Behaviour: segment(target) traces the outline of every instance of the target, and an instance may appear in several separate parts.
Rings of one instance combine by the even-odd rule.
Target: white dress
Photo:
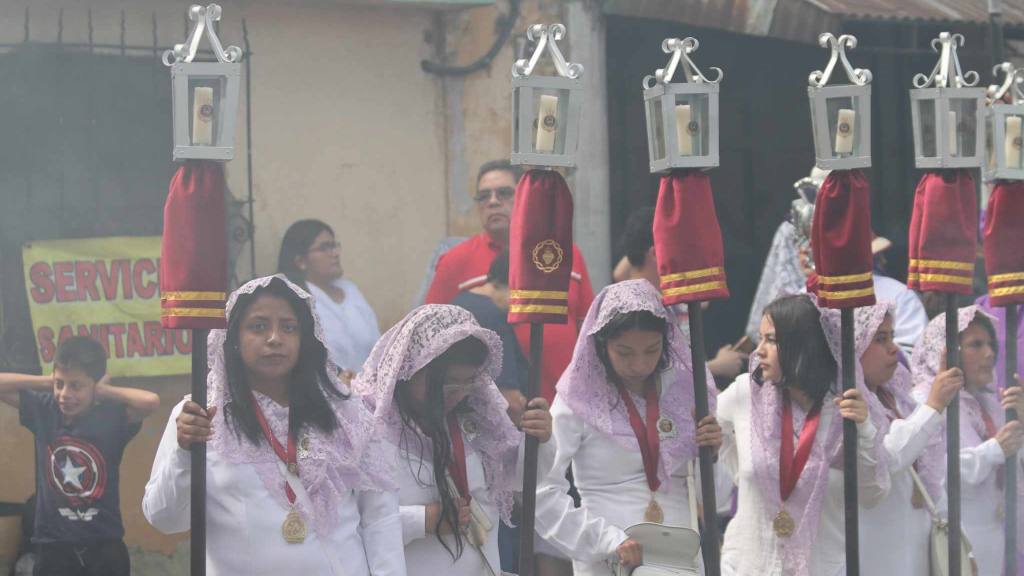
[[[609,561],[616,557],[616,548],[627,539],[624,529],[641,522],[651,497],[639,449],[627,450],[607,435],[594,429],[573,413],[557,395],[551,410],[553,421],[553,435],[551,441],[541,446],[539,454],[536,529],[538,534],[572,559],[575,576],[608,576],[613,573]],[[686,468],[672,471],[672,479],[667,488],[664,483],[657,492],[657,500],[664,513],[664,525],[691,527],[691,518],[686,481]],[[582,507],[576,508],[567,493],[570,488],[564,474],[571,462],[575,484],[582,498]],[[615,430],[636,442],[634,434],[628,424]],[[633,395],[640,417],[645,418],[644,399]]]
[[[405,455],[402,450],[395,450],[399,455],[397,472],[401,517],[401,534],[405,549],[406,564],[409,576],[482,576],[488,574],[487,563],[500,575],[500,562],[498,546],[498,534],[499,514],[497,506],[487,489],[482,461],[469,442],[465,442],[467,478],[471,495],[492,523],[493,527],[481,552],[469,544],[468,540],[463,537],[463,552],[456,561],[441,544],[435,534],[426,532],[425,515],[426,505],[440,501],[434,481],[430,442],[424,437],[424,452],[421,460],[419,453],[419,444],[417,440],[409,438],[412,454]],[[454,552],[456,548],[455,540],[450,536],[443,536],[449,548]],[[516,458],[522,453],[521,448],[519,452],[510,451],[509,458]]]
[[[970,425],[962,425],[960,458],[961,476],[961,509],[963,530],[971,543],[978,566],[980,576],[998,576],[1002,571],[1004,549],[1003,492],[998,486],[998,472],[1004,467],[1005,457],[999,444],[994,438],[982,441]],[[961,420],[967,415],[961,409]]]
[[[314,576],[404,576],[406,572],[401,550],[398,498],[396,493],[354,492],[339,507],[340,518],[330,534],[321,540],[312,528],[302,544],[287,544],[280,533],[287,511],[277,504],[251,466],[226,463],[214,450],[207,450],[207,573],[211,576],[278,576],[286,574]],[[188,531],[190,524],[190,452],[180,448],[177,442],[175,420],[184,403],[179,403],[173,410],[158,449],[143,500],[143,511],[149,523],[165,534]]]
[[[935,435],[942,433],[943,416],[927,405],[921,404],[909,417],[893,421],[883,441],[891,477],[890,493],[881,504],[872,508],[860,507],[860,521],[861,572],[866,575],[897,574],[903,576],[928,576],[930,572],[929,546],[932,521],[930,513],[926,507],[914,508],[912,502],[914,483],[910,472],[914,463],[922,454]]]
[[[722,576],[784,576],[781,549],[785,544],[774,533],[770,522],[778,510],[769,510],[756,481],[751,452],[751,383],[749,374],[741,376],[718,397],[718,419],[723,431],[723,445],[719,453],[738,487],[738,501],[737,514],[727,528],[722,553]],[[845,570],[843,472],[834,468],[829,471],[828,484],[816,537],[809,559],[809,574],[813,576],[841,576]],[[858,426],[858,497],[864,506],[876,506],[886,495],[886,490],[877,484],[875,471],[877,464],[871,455],[877,433],[870,420]],[[818,435],[828,430],[832,419],[839,415],[828,399],[822,409]],[[740,572],[741,559],[759,568],[756,572]],[[794,422],[797,433],[804,418],[794,404],[794,411],[800,422]],[[749,557],[755,555],[752,563]]]
[[[306,282],[306,287],[314,297],[315,311],[319,318],[323,329],[330,358],[340,368],[358,372],[380,336],[378,321],[374,311],[354,283],[344,278],[340,278],[334,281],[334,285],[344,291],[345,297],[341,303],[337,303],[325,292],[311,282]]]

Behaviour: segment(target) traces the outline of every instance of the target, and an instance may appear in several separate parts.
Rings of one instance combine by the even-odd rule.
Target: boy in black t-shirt
[[[36,470],[36,517],[32,540],[38,556],[34,576],[128,576],[130,569],[119,505],[119,467],[125,446],[140,429],[142,420],[159,407],[159,397],[152,392],[111,386],[106,375],[106,353],[99,343],[87,337],[66,338],[57,351],[52,376],[38,376],[8,373],[0,375],[0,400],[19,409],[21,423],[35,434]]]

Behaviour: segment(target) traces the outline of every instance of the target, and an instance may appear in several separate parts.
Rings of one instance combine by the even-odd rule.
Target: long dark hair
[[[829,392],[837,393],[837,363],[830,350],[820,322],[820,312],[807,295],[782,296],[765,307],[764,314],[770,318],[774,327],[782,380],[777,385],[799,389],[810,397],[816,407],[820,407]],[[760,368],[755,378],[760,379]]]
[[[420,410],[415,407],[410,395],[408,381],[399,382],[395,390],[395,399],[402,421],[400,448],[411,455],[410,442],[416,440],[421,464],[426,447],[423,436],[430,440],[432,448],[432,459],[434,482],[440,496],[441,510],[435,529],[436,538],[455,560],[461,556],[464,546],[462,534],[459,529],[459,508],[456,504],[457,494],[453,494],[447,480],[447,470],[452,457],[451,440],[448,433],[443,389],[448,368],[455,365],[481,367],[486,360],[489,352],[485,343],[474,337],[467,337],[453,345],[426,366],[426,378],[427,400]],[[455,540],[455,550],[451,549],[440,534],[440,527],[445,520],[452,527]],[[414,477],[420,478],[414,471]]]
[[[280,279],[274,278],[267,286],[258,288],[251,293],[239,296],[230,316],[223,350],[229,395],[225,408],[225,421],[236,435],[258,445],[263,440],[262,431],[254,409],[251,389],[247,381],[246,371],[239,347],[241,324],[253,302],[262,295],[278,297],[288,302],[298,319],[301,337],[298,361],[292,372],[288,393],[289,399],[289,430],[297,435],[304,427],[313,427],[325,432],[332,432],[337,428],[338,422],[325,394],[342,398],[348,397],[333,385],[326,371],[327,350],[314,334],[314,321],[309,306]]]
[[[283,237],[279,255],[277,272],[285,275],[289,280],[298,285],[306,286],[306,274],[296,266],[295,259],[308,253],[318,235],[325,231],[329,232],[334,237],[334,230],[325,222],[315,219],[303,219],[295,222],[288,228]]]
[[[668,368],[671,358],[671,349],[669,345],[668,335],[670,326],[667,321],[646,310],[619,313],[614,317],[594,335],[596,351],[598,358],[604,367],[607,375],[613,382],[618,383],[619,377],[611,363],[608,352],[608,343],[628,331],[633,330],[656,332],[662,334],[663,344],[661,357],[654,371],[660,372]]]

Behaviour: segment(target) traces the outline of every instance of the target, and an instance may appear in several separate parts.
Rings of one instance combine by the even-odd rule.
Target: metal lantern
[[[1024,69],[1015,69],[1008,61],[995,67],[993,73],[998,77],[1000,70],[1005,75],[1003,83],[989,87],[988,96],[991,103],[988,118],[988,158],[986,176],[995,179],[1024,179],[1024,163],[1022,157],[1022,126],[1024,122],[1024,92],[1021,88],[1021,84],[1024,80]]]
[[[869,70],[852,67],[846,55],[846,48],[854,49],[857,45],[857,39],[850,34],[837,37],[830,33],[824,33],[819,36],[819,45],[832,51],[825,71],[815,71],[810,74],[808,91],[815,149],[816,165],[823,169],[855,169],[869,167],[871,163],[871,95],[870,84],[872,76]],[[851,84],[827,86],[837,63],[841,64]]]
[[[916,167],[921,168],[981,168],[984,162],[984,123],[985,89],[974,87],[980,78],[975,70],[963,74],[957,55],[957,47],[964,45],[964,36],[942,32],[932,43],[932,49],[942,54],[930,75],[918,74],[913,78],[914,89],[910,89]]]
[[[239,94],[242,50],[236,46],[223,47],[216,33],[215,23],[220,20],[222,9],[217,3],[205,6],[191,5],[188,18],[194,23],[191,33],[186,42],[164,52],[163,63],[171,68],[173,119],[174,160],[192,159],[229,160],[233,158],[235,128]],[[194,62],[201,40],[206,36],[217,62]]]
[[[556,44],[565,36],[566,28],[561,24],[534,24],[528,30],[528,39],[537,45],[530,59],[518,59],[513,66],[513,135],[511,164],[524,165],[574,167],[576,162],[576,153],[579,137],[579,122],[583,99],[582,64],[567,62]],[[532,75],[545,49],[550,54],[557,76]]]
[[[650,166],[651,172],[662,172],[677,168],[709,168],[719,166],[718,104],[719,86],[723,74],[720,68],[710,68],[717,73],[714,79],[708,79],[688,56],[699,48],[699,42],[693,37],[682,39],[674,38],[663,40],[662,50],[671,56],[667,68],[657,70],[653,76],[646,76],[643,82]],[[685,77],[682,82],[671,83],[676,70],[681,63]]]

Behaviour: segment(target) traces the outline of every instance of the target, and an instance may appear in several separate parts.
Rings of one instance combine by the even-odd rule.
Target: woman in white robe
[[[928,576],[930,572],[930,534],[933,518],[914,482],[912,473],[916,473],[932,501],[941,506],[943,499],[942,483],[945,475],[945,455],[942,413],[961,386],[956,379],[944,378],[924,403],[918,404],[911,396],[911,373],[899,360],[900,346],[895,342],[894,305],[890,302],[881,302],[875,305],[857,308],[855,312],[855,355],[860,359],[857,374],[858,381],[864,384],[886,416],[879,428],[890,474],[891,490],[883,502],[871,508],[860,506],[860,567],[863,574],[897,574],[909,576]],[[826,335],[838,350],[840,327],[838,313],[827,313]]]
[[[290,280],[306,289],[314,298],[314,305],[326,338],[325,342],[332,361],[344,371],[357,372],[380,336],[377,317],[357,286],[345,277],[340,257],[340,248],[332,228],[321,220],[307,219],[294,222],[284,234],[279,255],[278,273],[285,274]]]
[[[841,439],[843,417],[857,422],[858,497],[862,506],[876,506],[888,492],[888,476],[874,423],[881,415],[870,415],[865,389],[851,390],[839,395],[839,364],[831,354],[821,326],[821,314],[809,295],[782,297],[766,307],[760,329],[760,341],[754,357],[752,374],[741,376],[718,397],[718,417],[723,429],[721,456],[738,486],[737,514],[727,528],[722,553],[723,576],[840,576],[845,570],[844,508]],[[782,475],[780,468],[786,446],[793,461],[801,461],[801,444],[808,450],[802,473]],[[788,498],[780,498],[783,476],[791,481]],[[783,442],[783,431],[788,430],[792,442]]]
[[[694,422],[693,378],[688,346],[662,303],[658,290],[646,280],[630,280],[607,287],[598,295],[586,316],[571,364],[560,378],[552,411],[554,441],[540,448],[536,522],[538,534],[572,558],[575,576],[611,576],[611,560],[634,566],[642,561],[642,546],[628,539],[623,529],[646,521],[697,529],[692,523],[686,481],[688,465],[694,461],[700,446],[719,446],[721,434],[713,415],[705,418],[698,427]],[[570,464],[583,505],[576,509],[569,495],[565,473]],[[714,410],[714,380],[708,372],[709,396]]]
[[[500,339],[494,332],[480,327],[467,309],[448,305],[425,305],[414,310],[381,338],[352,386],[372,404],[380,435],[398,448],[393,464],[397,470],[405,558],[409,576],[485,576],[500,572],[498,545],[498,521],[510,519],[513,493],[522,482],[518,470],[522,435],[507,415],[507,403],[494,382],[500,371],[502,352]],[[531,399],[521,419],[522,430],[544,442],[551,436],[551,418],[544,398]]]
[[[1022,428],[1019,422],[1005,423],[1004,408],[1012,406],[1024,414],[1024,395],[1019,385],[1007,388],[1000,399],[996,390],[994,369],[998,348],[994,319],[976,306],[972,305],[958,309],[958,322],[961,368],[945,371],[945,313],[932,319],[912,356],[912,367],[915,397],[922,398],[930,394],[937,379],[945,372],[958,373],[963,383],[963,391],[960,395],[960,455],[962,527],[971,543],[980,576],[997,576],[1002,573],[1004,546],[1004,497],[1002,478],[1007,456],[1020,450],[1022,440]],[[1018,496],[1018,511],[1024,503]],[[1020,494],[1024,494],[1024,487],[1019,483]]]
[[[232,294],[227,304],[228,329],[210,331],[209,342],[208,409],[186,398],[173,409],[156,455],[142,505],[147,520],[164,534],[188,531],[190,520],[190,445],[207,441],[207,573],[213,576],[300,574],[346,576],[404,576],[396,486],[385,463],[391,451],[373,439],[373,418],[361,400],[350,396],[337,377],[337,369],[329,360],[308,294],[279,275],[251,281]]]

